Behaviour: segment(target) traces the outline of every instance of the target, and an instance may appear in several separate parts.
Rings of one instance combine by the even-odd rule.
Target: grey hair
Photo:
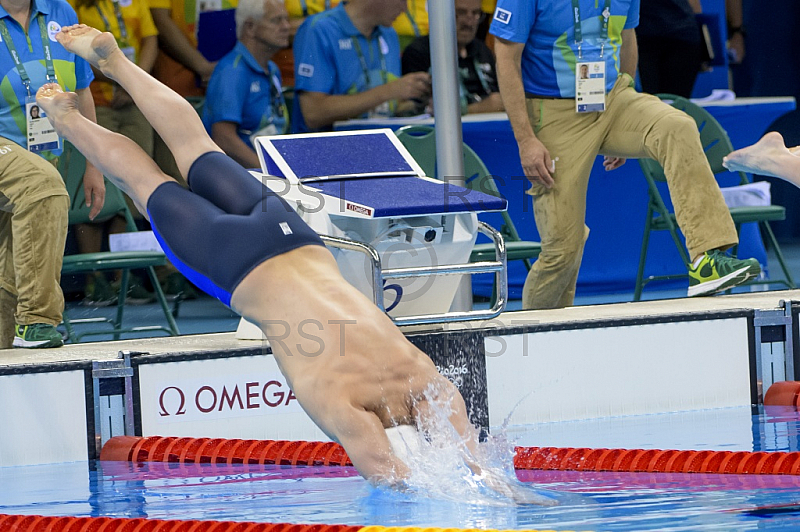
[[[237,40],[242,38],[245,23],[250,20],[256,21],[264,16],[265,8],[265,0],[239,0],[238,4],[235,11],[235,19]]]

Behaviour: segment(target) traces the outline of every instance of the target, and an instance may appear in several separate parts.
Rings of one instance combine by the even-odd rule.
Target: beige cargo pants
[[[65,300],[60,285],[61,270],[68,224],[69,197],[61,176],[51,163],[7,139],[0,137],[0,348],[12,347],[15,323],[25,325],[36,323],[60,324]]]
[[[553,187],[549,189],[537,184],[529,191],[534,197],[534,217],[541,239],[542,251],[528,275],[523,288],[523,309],[559,308],[572,305],[585,241],[589,233],[585,220],[587,186],[592,167],[598,154],[628,158],[650,157],[660,162],[664,168],[678,224],[685,237],[690,258],[709,250],[730,247],[738,242],[736,230],[701,145],[696,124],[691,117],[652,96],[635,92],[630,75],[622,74],[609,95],[605,112],[577,114],[574,99],[527,99],[529,119],[538,138],[548,149],[552,158],[558,157]],[[625,208],[622,204],[609,206],[609,216],[613,216],[613,208]]]

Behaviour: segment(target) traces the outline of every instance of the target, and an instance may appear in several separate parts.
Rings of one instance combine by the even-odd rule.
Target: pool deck
[[[737,310],[770,310],[780,308],[781,302],[800,301],[800,290],[784,290],[719,296],[580,306],[551,310],[505,312],[495,319],[487,321],[447,323],[401,327],[406,334],[420,334],[450,331],[473,330],[478,327],[488,329],[509,327],[523,323],[556,326],[566,326],[622,320],[721,313]],[[143,352],[153,355],[164,354],[213,352],[224,350],[258,349],[269,345],[257,340],[239,340],[234,332],[226,333],[205,334],[74,344],[69,344],[59,348],[30,350],[20,349],[0,350],[0,367],[7,366],[51,364],[71,361],[117,360],[119,352],[125,350]]]

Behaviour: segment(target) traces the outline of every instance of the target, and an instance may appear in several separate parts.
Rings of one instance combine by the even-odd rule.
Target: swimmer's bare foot
[[[56,36],[56,40],[60,43],[69,51],[85,59],[109,77],[113,77],[111,65],[115,60],[120,59],[127,60],[119,48],[113,35],[107,32],[103,33],[96,29],[82,24],[64,27]]]
[[[64,128],[69,120],[69,116],[74,112],[79,114],[77,94],[73,92],[69,92],[65,93],[58,84],[52,83],[47,83],[38,89],[36,96],[37,104],[44,110],[47,117],[60,136],[64,136]]]
[[[782,159],[787,156],[794,156],[786,147],[782,136],[776,132],[770,132],[765,135],[756,143],[750,146],[733,152],[723,159],[723,166],[732,171],[737,171],[781,177]]]

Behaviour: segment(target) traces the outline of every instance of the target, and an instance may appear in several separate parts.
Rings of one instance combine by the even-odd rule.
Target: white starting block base
[[[465,270],[443,274],[441,268],[467,266],[479,229],[477,212],[506,210],[507,202],[503,199],[427,177],[392,131],[377,130],[257,137],[255,144],[263,172],[253,175],[289,203],[307,224],[326,239],[345,279],[395,319],[404,318],[427,320],[449,313]],[[496,242],[502,289],[495,315],[501,312],[505,303],[505,257],[503,244]],[[236,334],[239,339],[262,339],[261,331],[243,320]],[[476,319],[481,316],[453,312],[452,319]],[[420,269],[440,269],[435,273],[422,273]],[[503,240],[495,230],[492,239]]]

